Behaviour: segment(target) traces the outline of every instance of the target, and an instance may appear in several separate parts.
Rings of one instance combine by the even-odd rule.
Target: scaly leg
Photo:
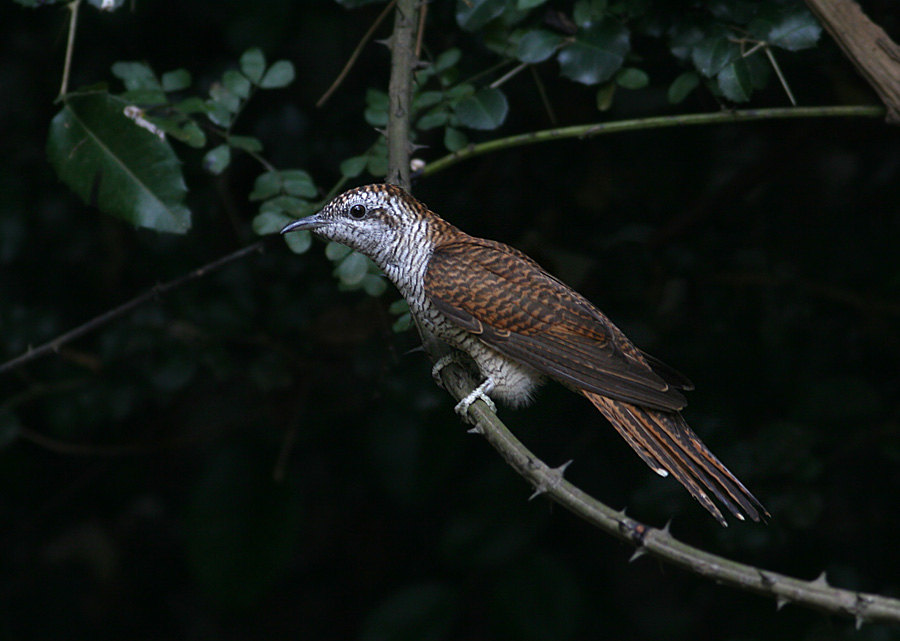
[[[494,380],[490,377],[488,377],[457,404],[454,409],[464,420],[468,418],[468,412],[469,408],[476,400],[480,399],[484,401],[493,412],[496,412],[496,406],[492,400],[488,396],[494,388],[495,384]]]

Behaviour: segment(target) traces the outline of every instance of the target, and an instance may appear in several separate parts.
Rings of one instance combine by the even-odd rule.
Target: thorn
[[[562,480],[565,471],[574,460],[570,460],[555,468],[550,468],[547,473],[550,482],[542,481],[535,486],[535,492],[528,498],[529,502],[538,496],[558,487]]]
[[[392,39],[393,38],[389,37],[384,39],[377,39],[372,41],[376,43],[381,44],[389,48],[391,48],[392,44]]]
[[[373,129],[384,137],[387,138],[387,130],[385,129],[375,127]]]
[[[826,573],[824,570],[816,579],[811,582],[811,585],[826,587],[830,587],[827,581]]]
[[[672,521],[673,520],[669,519],[661,530],[664,534],[671,536],[671,527]]]
[[[573,459],[571,459],[556,468],[552,468],[553,473],[558,473],[560,480],[561,480],[567,468],[573,463]]]
[[[473,427],[467,430],[468,435],[469,434],[473,434],[482,435],[485,433],[484,432],[482,428],[479,423],[476,423]]]
[[[859,614],[857,614],[855,618],[855,627],[857,631],[861,629],[862,625],[866,622],[863,616]]]
[[[761,570],[757,570],[761,581],[764,586],[769,587],[773,586],[775,584],[775,580],[767,573]]]
[[[406,356],[411,355],[417,353],[424,353],[425,351],[424,346],[420,345],[412,348],[403,353],[403,356]]]
[[[778,596],[776,599],[776,610],[779,611],[786,605],[791,601],[783,596]]]
[[[637,547],[634,552],[629,559],[629,563],[633,562],[646,554],[646,550],[642,547]]]

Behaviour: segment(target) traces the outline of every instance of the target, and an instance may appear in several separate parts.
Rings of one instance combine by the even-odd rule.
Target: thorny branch
[[[857,625],[878,621],[900,622],[900,600],[835,588],[829,585],[823,575],[812,581],[804,581],[729,560],[692,547],[676,540],[668,530],[650,527],[604,505],[563,478],[565,465],[555,469],[545,464],[526,448],[482,401],[478,400],[469,408],[469,418],[475,422],[474,431],[483,435],[514,469],[536,488],[536,494],[542,494],[604,531],[636,547],[632,560],[646,554],[721,583],[774,598],[778,608],[791,603],[855,618]],[[416,59],[413,51],[416,0],[398,0],[394,32],[391,39],[392,67],[390,86],[391,106],[387,131],[389,152],[388,181],[405,187],[409,185],[409,143],[410,85]],[[460,364],[452,363],[441,370],[443,386],[459,401],[478,384]],[[434,361],[447,349],[420,327],[424,349]]]

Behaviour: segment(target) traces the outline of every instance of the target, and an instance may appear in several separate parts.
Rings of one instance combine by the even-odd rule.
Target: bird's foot
[[[444,387],[440,374],[443,369],[448,365],[452,363],[463,363],[467,357],[461,352],[457,351],[452,351],[440,357],[433,365],[431,373],[434,381],[442,390]]]
[[[476,400],[480,399],[485,402],[492,412],[496,412],[496,406],[492,400],[488,396],[494,388],[495,384],[494,380],[488,376],[479,386],[473,390],[456,405],[454,409],[457,414],[464,420],[468,420],[468,411],[470,407]]]

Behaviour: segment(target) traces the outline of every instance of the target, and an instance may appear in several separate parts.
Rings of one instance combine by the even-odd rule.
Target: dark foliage
[[[897,631],[839,621],[719,587],[643,559],[629,565],[630,551],[542,500],[526,501],[532,490],[454,416],[450,397],[434,386],[413,332],[394,333],[396,292],[340,291],[320,242],[298,257],[277,240],[265,250],[154,302],[0,379],[0,635],[12,639],[515,639],[890,638]],[[770,524],[720,527],[675,483],[652,474],[585,401],[557,386],[546,387],[533,407],[500,415],[533,450],[552,465],[575,459],[566,476],[608,504],[656,526],[672,518],[675,536],[715,552],[798,577],[813,578],[824,570],[834,585],[884,594],[900,594],[897,505],[900,501],[900,134],[877,121],[820,119],[639,132],[515,148],[469,160],[414,185],[417,196],[458,227],[520,247],[602,307],[639,345],[689,375],[698,387],[685,414],[692,426],[773,513]],[[261,203],[248,200],[262,170],[239,138],[226,163],[202,149],[178,145],[193,225],[185,235],[162,234],[98,212],[61,183],[45,154],[65,48],[66,11],[59,6],[31,9],[7,1],[0,5],[0,292],[0,359],[7,360],[150,288],[256,240],[253,224]],[[113,63],[143,60],[158,72],[187,68],[204,92],[252,47],[295,66],[296,80],[286,88],[254,95],[233,133],[257,138],[276,169],[305,169],[323,196],[353,157],[354,184],[377,180],[364,172],[377,139],[372,129],[388,73],[388,50],[372,43],[324,108],[314,107],[383,5],[348,9],[330,2],[141,1],[108,15],[83,6],[71,88],[103,81],[121,93]],[[650,24],[634,25],[627,67],[639,70],[601,88],[574,83],[553,59],[534,67],[560,125],[718,109],[717,75],[698,79],[674,107],[669,88],[691,66],[669,54],[669,42]],[[461,143],[551,127],[529,70],[501,86],[508,108],[497,131],[497,95],[461,92],[419,132],[420,157],[433,161]],[[870,93],[830,41],[777,58],[801,105],[870,102]],[[425,42],[428,59],[456,46],[463,55],[450,66],[466,79],[497,61],[496,31],[459,30],[452,2],[433,2]],[[739,68],[727,87],[746,90],[752,106],[784,106],[787,100],[777,81],[743,85]],[[885,3],[867,8],[896,37],[897,12]],[[561,27],[536,17],[532,26],[565,36]],[[755,3],[722,2],[734,12]],[[610,112],[597,111],[611,90]]]

